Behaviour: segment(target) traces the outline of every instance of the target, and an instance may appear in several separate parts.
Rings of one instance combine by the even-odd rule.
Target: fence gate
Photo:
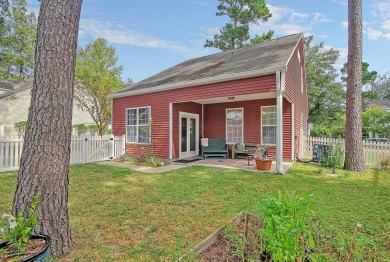
[[[110,160],[117,158],[124,154],[125,144],[124,142],[125,136],[114,137],[113,135],[101,136],[91,136],[83,135],[81,136],[73,136],[71,142],[70,164],[82,164]],[[16,137],[0,137],[0,172],[10,171],[19,169],[20,156],[21,156],[24,140]]]

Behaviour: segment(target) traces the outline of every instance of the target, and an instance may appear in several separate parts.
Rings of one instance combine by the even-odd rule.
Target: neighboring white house
[[[26,121],[28,117],[28,111],[30,106],[31,98],[32,81],[24,83],[2,80],[0,80],[0,137],[5,136],[17,136],[18,134],[14,127],[14,124],[21,121]],[[95,124],[89,113],[76,101],[73,102],[73,114],[72,125],[81,124],[91,125]]]

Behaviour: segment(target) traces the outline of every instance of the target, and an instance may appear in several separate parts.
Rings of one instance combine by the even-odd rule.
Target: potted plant
[[[272,163],[272,159],[271,159],[267,157],[268,148],[269,147],[265,146],[258,145],[254,154],[253,157],[255,159],[257,168],[259,170],[265,171],[269,171],[271,168]]]
[[[37,223],[37,212],[36,208],[39,203],[39,198],[37,194],[34,198],[26,218],[20,211],[16,217],[4,213],[1,219],[6,221],[6,225],[4,228],[0,228],[0,257],[1,261],[19,261],[23,262],[32,261],[47,261],[50,256],[50,248],[51,240],[49,236],[38,234],[33,234],[33,230]]]

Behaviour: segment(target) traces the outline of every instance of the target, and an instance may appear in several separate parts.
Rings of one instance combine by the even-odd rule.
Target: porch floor
[[[271,170],[269,171],[263,171],[257,170],[255,160],[253,160],[249,161],[249,167],[247,159],[232,159],[212,158],[208,158],[206,159],[200,160],[186,165],[196,165],[201,166],[214,167],[230,169],[236,169],[249,171],[260,172],[276,173],[276,161],[272,162]],[[284,171],[286,171],[293,166],[293,162],[283,162],[283,167]]]

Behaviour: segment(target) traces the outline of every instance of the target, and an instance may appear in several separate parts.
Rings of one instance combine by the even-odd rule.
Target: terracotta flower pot
[[[271,169],[272,161],[271,159],[266,159],[262,160],[260,159],[256,159],[256,165],[258,170],[265,171],[269,171]]]

